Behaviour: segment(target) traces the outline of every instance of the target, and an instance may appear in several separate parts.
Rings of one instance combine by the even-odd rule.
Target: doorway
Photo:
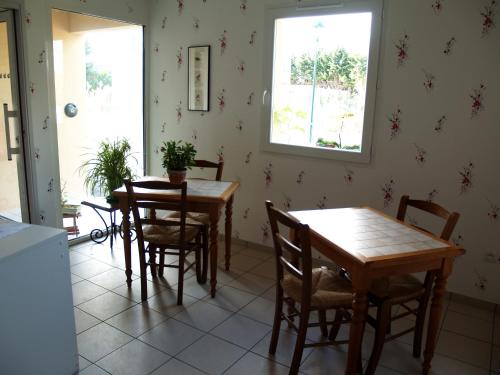
[[[0,9],[0,179],[1,183],[0,194],[0,219],[4,219],[28,223],[30,222],[29,205],[28,199],[24,149],[24,125],[22,121],[22,110],[20,104],[20,84],[18,72],[19,63],[17,53],[15,19],[13,10]]]
[[[64,226],[68,231],[70,240],[88,235],[94,230],[104,229],[102,220],[93,209],[81,202],[95,202],[96,198],[105,203],[103,190],[98,187],[90,191],[85,184],[86,171],[80,167],[91,159],[95,158],[102,141],[111,143],[126,139],[130,145],[133,156],[130,163],[134,175],[141,176],[144,172],[144,160],[143,57],[143,26],[60,10],[52,10],[53,51],[60,178]]]

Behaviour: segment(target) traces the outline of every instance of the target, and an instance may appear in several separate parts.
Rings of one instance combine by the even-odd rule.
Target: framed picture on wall
[[[210,48],[209,44],[204,46],[192,46],[188,48],[188,110],[193,111],[209,111],[209,98],[210,68]]]

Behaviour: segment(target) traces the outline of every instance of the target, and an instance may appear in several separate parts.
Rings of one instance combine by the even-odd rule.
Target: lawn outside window
[[[382,14],[382,0],[354,1],[332,4],[318,3],[314,0],[302,0],[297,7],[267,9],[267,30],[269,34],[264,66],[268,67],[264,74],[265,89],[263,97],[263,122],[265,126],[262,142],[263,149],[267,151],[356,162],[370,162],[371,142],[374,114],[377,77],[378,54]]]

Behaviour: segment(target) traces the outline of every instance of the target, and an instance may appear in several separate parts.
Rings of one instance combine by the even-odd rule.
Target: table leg
[[[358,373],[359,369],[361,350],[366,318],[368,310],[367,288],[363,288],[361,289],[355,288],[354,298],[352,304],[353,314],[350,329],[347,365],[345,375],[354,375]]]
[[[211,289],[211,298],[215,297],[216,288],[217,280],[217,271],[218,249],[218,223],[220,215],[220,207],[212,207],[209,214],[210,218],[210,243],[209,247],[210,259],[210,273],[211,281],[210,279]]]
[[[447,259],[444,260],[442,269],[437,273],[435,283],[433,290],[433,295],[429,318],[429,323],[425,351],[424,351],[423,374],[425,375],[429,374],[431,366],[431,362],[437,342],[438,333],[443,310],[443,304],[446,287],[447,278],[451,272],[452,260]]]
[[[123,217],[122,225],[123,233],[124,249],[125,265],[126,269],[125,271],[127,285],[130,289],[132,280],[131,279],[132,274],[131,263],[131,248],[130,225],[130,216],[129,218],[130,210],[127,203],[120,207]]]
[[[231,247],[232,225],[232,215],[233,195],[227,202],[225,209],[225,268],[228,272],[230,267],[231,251]]]

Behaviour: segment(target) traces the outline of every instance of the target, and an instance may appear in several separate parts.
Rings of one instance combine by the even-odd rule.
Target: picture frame
[[[210,109],[210,45],[202,45],[200,46],[192,46],[188,47],[188,111],[197,111],[208,112]]]

